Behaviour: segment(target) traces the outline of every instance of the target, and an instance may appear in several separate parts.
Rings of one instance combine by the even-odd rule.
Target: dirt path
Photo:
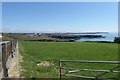
[[[10,60],[9,60],[7,64],[10,66],[8,70],[8,77],[13,78],[20,78],[20,64],[19,64],[21,56],[19,53],[19,50],[18,45],[17,43],[15,54],[14,52],[14,57],[9,59],[12,59]]]

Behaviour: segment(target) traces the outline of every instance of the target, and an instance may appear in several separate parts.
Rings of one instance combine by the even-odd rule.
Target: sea
[[[114,42],[115,37],[119,37],[118,33],[116,32],[113,32],[109,33],[104,33],[92,34],[84,34],[87,35],[101,35],[105,38],[82,38],[75,41],[75,42],[79,42],[92,41],[101,41]],[[84,35],[83,33],[82,35]]]

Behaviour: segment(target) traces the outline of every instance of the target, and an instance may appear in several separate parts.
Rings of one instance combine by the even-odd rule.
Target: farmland
[[[23,69],[21,76],[26,77],[46,78],[58,78],[59,76],[59,60],[89,60],[112,61],[117,61],[118,59],[118,44],[112,43],[106,43],[88,42],[30,42],[20,41],[19,44],[20,52],[23,57],[23,62],[22,60],[21,65]],[[84,66],[88,68],[94,68],[94,67],[98,69],[110,69],[113,65],[112,66],[104,65],[93,65],[87,64],[89,65],[70,64],[66,64],[66,66],[77,67],[84,67]],[[49,64],[49,65],[44,66],[40,64],[40,65],[37,64],[41,63],[45,63],[45,62]],[[110,78],[111,77],[117,77],[117,75],[111,75],[110,73]],[[94,75],[96,74],[86,74],[90,76]],[[83,71],[82,75],[85,75]],[[108,76],[109,76],[109,75],[105,75]]]

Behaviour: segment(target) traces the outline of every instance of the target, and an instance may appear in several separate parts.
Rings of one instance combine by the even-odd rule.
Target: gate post
[[[6,59],[7,61],[6,54],[6,44],[4,43],[2,43],[2,62],[3,74],[4,77],[8,77],[8,70],[6,66]]]

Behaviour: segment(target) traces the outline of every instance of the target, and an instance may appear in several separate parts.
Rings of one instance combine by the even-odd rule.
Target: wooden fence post
[[[11,41],[10,45],[11,43],[11,58],[15,57],[13,55],[14,52],[13,51],[13,41]]]
[[[6,66],[6,60],[7,60],[6,56],[7,58],[6,53],[6,44],[4,42],[2,45],[2,62],[3,74],[4,77],[8,77],[8,70]]]
[[[62,77],[61,73],[61,69],[62,65],[60,60],[59,63],[59,67],[60,69],[59,80],[61,80],[61,75]]]

